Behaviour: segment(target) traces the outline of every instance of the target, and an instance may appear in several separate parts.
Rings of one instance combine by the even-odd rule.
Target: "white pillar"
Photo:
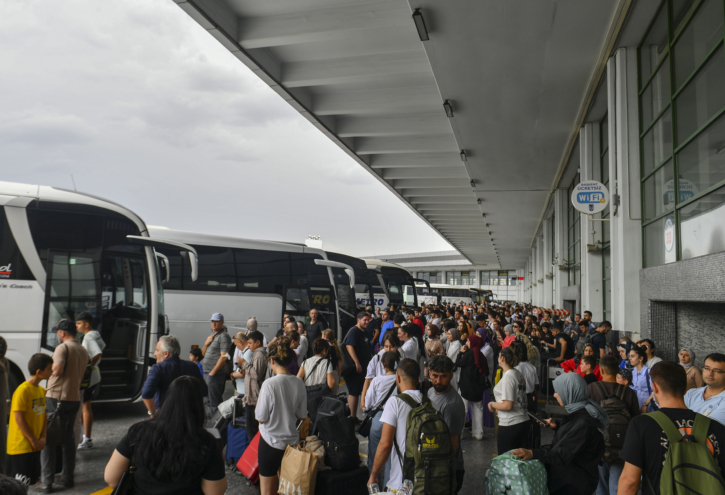
[[[543,230],[542,247],[543,259],[542,266],[544,270],[543,299],[545,308],[551,308],[554,306],[553,302],[553,276],[554,270],[551,262],[552,258],[552,253],[551,242],[553,237],[552,226],[552,218],[548,218],[544,220]]]
[[[537,260],[536,264],[537,268],[536,278],[537,282],[537,292],[538,304],[545,307],[545,295],[544,291],[545,285],[545,273],[544,248],[543,235],[539,235],[536,240],[537,252]]]
[[[592,311],[594,321],[601,321],[603,312],[602,287],[602,260],[601,251],[588,251],[588,245],[596,245],[597,241],[601,242],[601,226],[603,222],[590,220],[588,214],[580,213],[581,229],[581,277],[582,311]],[[599,123],[587,123],[580,132],[580,141],[581,159],[580,163],[581,181],[594,180],[600,180],[600,164]]]
[[[554,278],[553,282],[556,288],[556,299],[555,301],[557,308],[563,308],[563,289],[568,286],[568,269],[559,270],[559,266],[565,266],[564,260],[567,258],[568,244],[567,246],[568,225],[567,221],[568,205],[567,191],[563,189],[557,189],[555,192],[554,205],[555,203],[555,223],[554,227],[556,258],[556,266],[552,266],[554,273]]]
[[[608,63],[608,86],[610,125],[609,148],[616,150],[616,154],[610,153],[610,188],[615,187],[610,196],[618,194],[621,199],[618,207],[611,206],[611,254],[612,276],[612,325],[615,330],[629,331],[640,334],[640,295],[639,272],[642,267],[642,244],[640,170],[639,129],[636,48],[621,48]]]

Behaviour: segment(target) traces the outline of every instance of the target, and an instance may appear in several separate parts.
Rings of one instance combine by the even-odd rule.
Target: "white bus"
[[[395,264],[373,259],[364,259],[368,269],[367,279],[372,290],[374,305],[385,308],[391,303],[398,306],[402,304],[412,307],[418,305],[417,293],[414,289],[416,282],[423,284],[427,287],[431,287],[429,283],[421,279],[415,279],[407,269]],[[363,304],[369,304],[369,298],[365,301],[366,293],[357,293],[358,301],[365,300]]]
[[[428,286],[416,286],[416,291],[418,295],[418,300],[427,304],[458,304],[462,303],[469,304],[473,302],[480,304],[493,302],[493,295],[492,291],[471,287],[464,287],[441,284],[431,284]]]
[[[27,362],[37,352],[52,353],[58,343],[54,329],[62,318],[74,319],[80,312],[89,311],[94,317],[93,325],[101,334],[107,345],[100,365],[102,376],[98,401],[128,401],[138,399],[158,336],[165,332],[164,308],[156,257],[144,222],[131,211],[113,202],[82,193],[45,186],[0,182],[0,326],[0,332],[8,344],[9,379],[11,392],[27,377]]]
[[[169,271],[162,270],[166,313],[169,318],[170,332],[179,339],[183,353],[195,346],[202,346],[210,331],[209,319],[212,313],[223,313],[228,331],[232,334],[245,329],[249,317],[256,317],[259,329],[270,341],[281,327],[284,313],[294,316],[296,320],[306,322],[311,309],[317,309],[329,326],[338,333],[338,337],[356,323],[357,306],[354,298],[355,269],[350,265],[355,259],[309,247],[302,244],[257,240],[173,230],[161,227],[149,227],[151,238],[188,244],[196,250],[198,257],[198,278],[193,282],[186,274],[189,266],[184,259],[186,255],[178,250],[159,248],[160,253],[168,258]]]

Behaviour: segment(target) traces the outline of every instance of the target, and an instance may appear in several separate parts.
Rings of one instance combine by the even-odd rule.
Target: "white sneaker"
[[[90,449],[93,448],[93,444],[91,439],[88,438],[84,438],[82,442],[78,445],[78,450]]]

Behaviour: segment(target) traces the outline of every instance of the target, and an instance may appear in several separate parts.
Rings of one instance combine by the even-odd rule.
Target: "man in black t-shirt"
[[[556,360],[559,363],[574,357],[574,346],[573,342],[569,336],[563,332],[562,323],[557,323],[552,325],[551,330],[554,339]]]
[[[626,462],[619,481],[618,495],[635,495],[641,486],[643,495],[659,495],[660,480],[669,445],[667,435],[655,420],[648,415],[644,414],[633,418],[628,427],[623,447],[619,454],[620,458]],[[685,369],[677,363],[662,361],[653,366],[650,376],[652,389],[660,409],[675,425],[681,434],[691,434],[695,419],[698,414],[686,408],[684,395],[687,384]],[[725,426],[711,419],[709,428],[707,447],[719,466],[721,474],[725,478]]]
[[[360,312],[357,316],[357,324],[349,330],[343,342],[356,367],[355,371],[346,375],[345,379],[348,390],[348,403],[350,407],[351,417],[356,418],[359,399],[364,383],[364,379],[368,364],[372,358],[372,351],[365,331],[371,320],[370,315],[366,312]]]
[[[307,357],[310,358],[314,355],[312,350],[314,341],[322,337],[322,331],[326,329],[327,327],[326,323],[320,320],[320,315],[318,309],[312,309],[309,314],[310,320],[305,327],[309,344],[308,348]]]

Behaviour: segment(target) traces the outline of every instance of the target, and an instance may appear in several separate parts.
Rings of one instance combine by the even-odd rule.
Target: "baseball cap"
[[[224,321],[224,318],[222,314],[220,313],[214,313],[211,318],[210,321]]]

